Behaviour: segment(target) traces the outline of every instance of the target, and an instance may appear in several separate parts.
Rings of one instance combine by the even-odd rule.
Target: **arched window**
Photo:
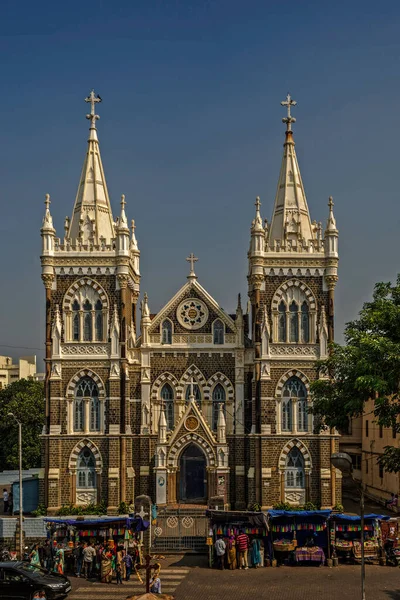
[[[199,386],[197,384],[193,384],[193,395],[194,393],[195,400],[200,407],[201,404],[201,395]],[[186,391],[185,398],[186,396],[186,401],[188,401],[191,393],[191,388],[190,384],[186,387]]]
[[[301,380],[297,377],[292,377],[285,382],[282,394],[282,431],[291,431],[293,422],[292,420],[293,400],[296,400],[297,414],[297,431],[308,431],[307,391],[305,386]]]
[[[301,340],[304,344],[309,342],[309,310],[308,305],[306,301],[305,300],[302,304],[301,309]]]
[[[299,449],[295,445],[291,450],[288,455],[286,461],[286,477],[285,488],[304,488],[305,484],[304,460],[302,454]]]
[[[212,427],[213,431],[217,431],[218,417],[221,403],[225,403],[226,398],[225,391],[224,387],[218,383],[215,387],[213,391],[212,398]],[[226,411],[225,404],[223,404],[224,415],[226,415]]]
[[[87,298],[83,305],[83,323],[84,335],[83,337],[84,341],[92,341],[93,337],[92,320],[92,305]]]
[[[73,340],[75,341],[79,341],[80,339],[80,306],[77,300],[75,300],[72,305],[73,317],[72,316],[73,330]]]
[[[286,342],[287,339],[286,334],[286,306],[284,302],[285,301],[281,301],[278,308],[279,315],[278,318],[278,341],[281,342]]]
[[[172,322],[167,319],[163,321],[162,326],[162,344],[172,344]]]
[[[98,341],[102,341],[103,339],[103,323],[102,304],[100,300],[101,299],[98,299],[95,305],[95,322],[96,340]]]
[[[75,394],[74,419],[74,431],[81,431],[87,429],[91,431],[100,431],[100,404],[98,396],[98,389],[96,383],[89,377],[83,377],[79,382],[76,388]],[[88,412],[85,411],[85,403],[89,403]],[[86,418],[89,418],[89,424],[86,423]]]
[[[216,344],[220,345],[224,344],[224,325],[221,320],[220,321],[219,319],[214,322],[213,327],[213,343]]]
[[[290,314],[290,342],[298,343],[299,339],[299,334],[298,311],[298,306],[296,302],[292,301],[289,308]]]
[[[96,487],[96,479],[95,460],[92,452],[88,447],[84,447],[81,451],[78,457],[77,462],[77,488],[88,488],[92,489]]]
[[[162,388],[161,393],[161,397],[164,404],[165,409],[165,413],[167,424],[168,430],[172,430],[174,426],[174,406],[173,399],[174,401],[174,396],[172,388],[167,382]]]

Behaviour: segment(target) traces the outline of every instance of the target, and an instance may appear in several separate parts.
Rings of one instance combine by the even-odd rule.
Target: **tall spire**
[[[79,240],[83,243],[93,243],[98,244],[102,238],[108,243],[115,237],[113,219],[107,187],[101,158],[96,126],[96,122],[99,118],[95,111],[95,106],[103,100],[92,90],[85,102],[90,103],[90,113],[85,116],[90,122],[88,147],[83,166],[71,220],[69,224],[68,237],[72,240]]]
[[[289,246],[293,249],[305,244],[309,246],[310,240],[317,239],[312,227],[308,206],[296,154],[292,130],[292,124],[297,121],[291,114],[291,108],[297,104],[288,93],[286,100],[280,103],[287,108],[287,116],[282,119],[286,126],[284,150],[275,200],[274,209],[268,236],[269,245],[273,250],[276,240],[283,249]]]

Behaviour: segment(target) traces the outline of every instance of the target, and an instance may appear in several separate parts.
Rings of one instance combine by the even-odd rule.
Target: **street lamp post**
[[[362,483],[355,481],[353,474],[353,467],[351,457],[346,453],[339,453],[331,454],[331,462],[334,467],[340,470],[343,474],[347,474],[351,476],[354,482],[358,484],[360,495],[360,509],[361,531],[361,600],[366,600],[365,593],[365,561],[364,538],[364,489]]]
[[[20,540],[20,561],[23,557],[23,500],[22,475],[22,423],[18,420],[14,414],[10,412],[8,416],[14,419],[18,425],[18,435],[19,457],[19,518]]]

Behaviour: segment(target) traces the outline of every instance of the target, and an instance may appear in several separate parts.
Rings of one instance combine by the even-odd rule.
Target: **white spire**
[[[88,147],[82,170],[73,212],[68,231],[68,238],[74,240],[79,238],[84,243],[90,242],[99,243],[101,237],[109,243],[114,237],[114,228],[112,212],[102,163],[97,135],[96,122],[99,118],[95,111],[95,104],[103,100],[92,90],[89,96],[84,100],[90,102],[91,108],[90,114],[85,117],[90,120]]]
[[[316,239],[312,227],[305,193],[296,154],[291,125],[297,120],[291,116],[290,108],[296,105],[288,93],[287,99],[280,103],[287,107],[288,115],[281,120],[286,124],[286,139],[284,145],[284,151],[276,194],[273,214],[269,230],[269,246],[273,249],[276,241],[285,248],[289,241],[291,246],[297,248],[304,239],[308,246],[310,240]]]
[[[190,273],[187,277],[187,278],[192,280],[197,279],[197,277],[194,270],[194,263],[198,261],[198,259],[192,252],[186,259],[186,261],[190,262],[191,268]]]
[[[49,207],[51,202],[49,194],[46,194],[45,199],[45,212],[42,223],[42,231],[49,230],[55,231],[53,226],[53,222]]]
[[[226,443],[226,424],[224,412],[223,408],[223,404],[222,402],[219,404],[219,408],[217,424],[217,439],[218,443]]]
[[[118,229],[121,230],[125,230],[129,233],[128,223],[125,211],[126,202],[125,199],[125,194],[121,195],[121,203],[120,201],[121,208],[120,215],[118,223]]]
[[[252,231],[260,231],[264,232],[263,226],[263,222],[260,213],[260,209],[261,203],[260,198],[261,197],[257,196],[255,204],[256,208],[256,211],[255,218],[252,223]]]
[[[326,232],[334,231],[336,232],[337,231],[336,222],[333,211],[333,208],[334,204],[332,196],[330,196],[329,199],[328,203],[329,209],[329,216],[327,221]]]
[[[166,420],[164,404],[162,404],[161,409],[159,421],[158,438],[158,443],[161,444],[165,444],[167,441],[167,422]]]

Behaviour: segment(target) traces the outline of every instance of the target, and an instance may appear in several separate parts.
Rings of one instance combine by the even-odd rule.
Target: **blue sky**
[[[62,236],[64,216],[71,214],[86,145],[87,129],[85,98],[92,87],[103,97],[98,125],[103,162],[115,216],[121,193],[126,195],[128,217],[136,219],[136,232],[141,252],[142,290],[148,292],[151,311],[156,312],[186,280],[188,266],[184,259],[192,251],[198,256],[197,271],[200,281],[228,312],[234,310],[238,291],[246,298],[247,250],[255,197],[261,195],[263,217],[270,219],[281,159],[284,130],[281,103],[289,90],[297,102],[295,133],[296,147],[312,219],[326,221],[328,196],[333,194],[339,231],[340,269],[336,305],[336,333],[340,341],[344,323],[355,317],[376,281],[393,280],[400,269],[398,248],[399,214],[398,113],[400,40],[399,36],[400,6],[397,2],[351,2],[185,1],[53,2],[2,1],[0,22],[0,230],[1,270],[0,353],[15,356],[36,352],[41,357],[44,339],[44,290],[40,277],[40,230],[45,192],[51,194],[53,216],[58,234]]]

